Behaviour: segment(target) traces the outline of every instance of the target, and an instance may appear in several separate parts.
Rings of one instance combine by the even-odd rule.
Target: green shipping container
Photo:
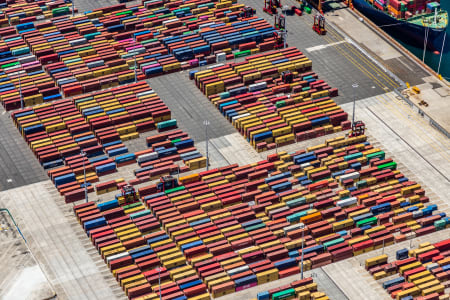
[[[395,170],[397,167],[397,163],[395,162],[389,162],[391,163],[383,164],[376,167],[380,170],[388,169]]]
[[[344,161],[347,161],[355,159],[363,156],[364,155],[360,152],[359,152],[357,153],[356,153],[344,156],[343,159],[344,157]]]
[[[165,194],[168,195],[168,194],[180,191],[185,190],[185,187],[183,186],[178,186],[178,187],[170,189],[165,191]]]
[[[147,209],[148,210],[144,210],[136,213],[130,214],[130,219],[133,219],[131,220],[141,217],[146,216],[151,214],[151,211]]]
[[[286,106],[286,101],[282,100],[283,101],[277,101],[275,104],[276,107],[279,108]]]
[[[19,62],[12,62],[14,63],[10,63],[3,65],[1,65],[0,68],[4,69],[5,68],[11,67],[19,64]]]
[[[128,204],[130,205],[123,206],[124,211],[125,210],[137,207],[142,205],[142,203],[140,202],[135,202],[137,203]]]
[[[357,227],[361,227],[365,225],[373,225],[377,224],[378,221],[376,217],[372,217],[370,218],[364,219],[357,222],[356,225]]]
[[[160,121],[157,125],[157,128],[160,129],[168,128],[174,126],[178,125],[177,124],[177,123],[176,119],[171,119],[173,120],[169,120],[161,122]]]
[[[249,50],[244,50],[246,51],[241,51],[234,53],[234,58],[237,58],[247,56],[251,54],[251,51]]]
[[[340,238],[330,241],[324,243],[323,245],[325,250],[329,247],[342,243],[345,241],[343,238]]]
[[[259,223],[261,224],[257,224],[252,226],[246,227],[244,228],[246,232],[250,232],[256,230],[266,227],[266,224],[264,223]]]
[[[306,198],[302,197],[300,198],[299,198],[287,201],[286,204],[286,205],[290,208],[296,207],[302,205],[306,203]]]
[[[130,9],[129,11],[120,12],[115,14],[117,16],[119,16],[124,15],[129,16],[133,15],[133,13]]]
[[[381,160],[385,159],[385,153],[383,151],[379,151],[379,152],[372,153],[367,155],[366,156],[369,161],[375,158],[379,158]]]
[[[356,182],[356,186],[359,190],[359,188],[363,188],[363,187],[367,186],[367,182],[366,180],[363,180]]]
[[[434,225],[437,231],[438,230],[445,229],[446,227],[446,221],[444,220],[437,220],[439,221],[435,221],[434,224]]]
[[[295,291],[292,287],[291,289],[289,289],[275,293],[272,296],[272,300],[280,300],[289,298],[295,296]]]

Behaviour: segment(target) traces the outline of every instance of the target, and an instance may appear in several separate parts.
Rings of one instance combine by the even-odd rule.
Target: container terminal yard
[[[324,2],[324,27],[317,26],[317,11],[290,0],[213,1],[209,0],[175,1],[44,1],[30,2],[15,0],[0,3],[0,140],[0,299],[407,299],[449,299],[450,291],[450,184],[450,156],[449,85],[358,12],[339,2]]]

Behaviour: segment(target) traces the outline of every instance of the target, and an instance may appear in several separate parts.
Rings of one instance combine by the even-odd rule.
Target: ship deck
[[[408,18],[408,22],[421,26],[422,26],[439,29],[445,29],[448,25],[448,13],[445,11],[439,11],[436,16],[436,20],[435,18],[435,14],[433,13],[415,16],[409,19]]]

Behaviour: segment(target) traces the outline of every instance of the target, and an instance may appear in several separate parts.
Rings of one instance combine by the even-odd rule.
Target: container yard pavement
[[[417,94],[410,89],[403,94],[416,106],[415,110],[424,112],[438,123],[442,128],[448,132],[450,132],[450,122],[448,106],[450,98],[450,87],[446,85],[433,76],[428,76],[430,77],[424,78],[426,82],[417,86],[420,90],[420,94]],[[421,101],[425,101],[428,106],[421,105]]]
[[[2,271],[2,275],[0,278],[0,299],[46,299],[52,297],[54,293],[36,261],[28,249],[24,241],[15,227],[13,222],[7,212],[2,211],[0,214],[0,246],[2,250],[0,254],[0,268]]]
[[[395,252],[400,249],[406,248],[411,249],[417,248],[421,243],[426,242],[435,243],[448,238],[450,234],[450,229],[446,229],[417,238],[392,245],[383,249],[377,249],[361,255],[322,267],[322,268],[328,275],[342,290],[345,295],[351,299],[379,300],[386,299],[391,299],[387,293],[383,289],[381,285],[373,279],[369,272],[364,269],[364,263],[366,259],[374,257],[383,253],[388,254],[390,261],[395,259]]]
[[[366,99],[356,102],[356,120],[364,120],[369,135],[375,138],[393,159],[404,165],[398,168],[402,170],[405,166],[410,172],[413,179],[425,184],[427,193],[434,192],[440,199],[430,196],[430,201],[437,204],[440,210],[450,213],[450,202],[448,198],[450,194],[450,141],[416,113],[404,102],[398,99],[394,92]],[[352,104],[343,105],[344,110],[352,112]],[[405,172],[406,177],[410,175]]]
[[[42,266],[44,271],[51,282],[59,299],[124,299],[125,295],[119,287],[87,238],[73,215],[71,206],[65,205],[63,200],[56,191],[52,183],[48,181],[33,184],[23,187],[0,192],[0,207],[8,207],[28,242],[29,247]],[[23,269],[19,269],[12,265],[4,265],[8,260],[2,258],[1,273],[9,272],[14,276],[19,276]],[[8,295],[14,286],[6,287],[2,294]],[[35,287],[39,290],[39,286]]]
[[[327,27],[328,33],[322,37],[312,31],[312,27],[313,19],[312,15],[305,14],[301,16],[286,16],[286,25],[288,33],[287,39],[288,45],[296,47],[302,51],[308,58],[312,60],[312,67],[314,71],[332,87],[338,87],[340,96],[334,99],[339,104],[352,101],[354,96],[358,99],[362,99],[381,94],[399,87],[399,83],[392,78],[383,70],[343,37],[329,26]],[[258,16],[266,19],[269,23],[273,24],[273,17],[263,12],[264,1],[250,0],[245,2],[245,4],[255,8]],[[282,3],[289,6],[295,5],[299,2],[288,0]],[[352,83],[358,83],[359,87],[356,89],[352,88]]]
[[[228,134],[235,133],[235,129],[221,114],[207,99],[202,93],[188,77],[188,72],[177,72],[164,76],[160,76],[147,80],[152,89],[161,97],[172,112],[172,118],[177,119],[177,124],[194,139],[195,143],[205,140],[205,127],[202,122],[209,119],[210,123],[208,129],[208,135],[211,139],[227,135]]]
[[[352,298],[348,298],[336,284],[332,280],[327,273],[323,271],[323,268],[316,268],[318,269],[309,270],[304,272],[304,278],[308,277],[312,277],[314,281],[318,286],[318,291],[324,292],[330,299],[337,300],[343,300],[354,299]],[[299,273],[294,275],[270,282],[248,289],[242,291],[216,298],[222,300],[249,299],[256,299],[258,293],[261,292],[266,291],[285,285],[289,284],[294,281],[302,279]]]
[[[42,181],[48,178],[39,162],[37,161],[26,143],[22,138],[13,123],[7,112],[0,108],[0,127],[2,131],[0,135],[0,191]]]
[[[327,22],[331,22],[337,26],[342,31],[349,36],[373,57],[383,64],[386,68],[398,76],[402,80],[412,85],[423,83],[424,81],[423,77],[429,76],[429,74],[409,57],[395,48],[381,37],[377,29],[366,25],[356,18],[354,14],[347,8],[326,12],[325,15]],[[335,35],[335,30],[328,25],[327,29],[331,35]],[[346,7],[342,3],[340,7]]]
[[[392,245],[383,249],[377,249],[361,255],[330,264],[320,268],[304,272],[304,277],[312,276],[314,280],[318,285],[318,290],[326,293],[332,300],[351,299],[378,300],[387,300],[392,299],[364,268],[364,263],[367,258],[374,257],[383,253],[388,254],[391,260],[395,259],[395,252],[400,249],[406,248],[411,249],[418,247],[420,243],[427,242],[434,243],[448,238],[450,233],[450,229],[447,229]],[[239,292],[218,298],[221,300],[246,299],[256,298],[257,293],[278,287],[300,279],[300,275],[296,274],[276,281],[261,285]]]

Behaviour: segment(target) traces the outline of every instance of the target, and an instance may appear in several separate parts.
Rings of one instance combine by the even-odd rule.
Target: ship
[[[418,0],[409,0],[408,2],[399,0],[386,0],[386,2],[382,0],[352,0],[354,7],[378,26],[394,37],[401,40],[406,43],[423,49],[426,43],[428,50],[437,51],[441,51],[448,24],[448,15],[447,11],[440,9],[439,3],[435,1],[426,3],[421,2],[423,6],[412,6],[411,8],[404,4],[412,3],[416,5]],[[393,6],[399,4],[396,8]]]

